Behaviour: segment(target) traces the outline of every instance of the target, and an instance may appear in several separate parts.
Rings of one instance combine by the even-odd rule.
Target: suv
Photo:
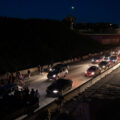
[[[115,63],[117,62],[118,58],[117,56],[111,56],[110,58],[110,62]]]
[[[103,57],[101,56],[97,56],[92,59],[92,63],[95,64],[100,63],[103,59]]]
[[[53,67],[52,69],[53,70],[49,72],[47,76],[49,80],[51,80],[65,77],[68,73],[68,67],[62,64],[61,66],[60,63],[58,67],[58,65]]]
[[[110,67],[110,63],[111,62],[103,61],[99,63],[99,67],[104,70]]]
[[[46,90],[47,94],[47,96],[57,97],[57,96],[61,95],[62,92],[62,94],[66,92],[72,88],[72,85],[73,81],[68,79],[59,79],[55,81],[49,86],[48,87]]]
[[[105,61],[110,62],[110,57],[112,56],[108,53],[106,54],[105,55],[103,59]]]

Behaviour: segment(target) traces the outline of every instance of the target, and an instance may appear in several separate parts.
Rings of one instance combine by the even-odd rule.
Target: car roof
[[[112,56],[109,58],[117,58],[117,56]]]
[[[109,62],[105,61],[103,61],[98,64],[107,64]]]
[[[59,79],[55,81],[47,88],[54,87],[58,88],[57,87],[59,88],[62,87],[67,84],[72,83],[72,80],[66,79]]]
[[[97,70],[95,69],[99,67],[96,66],[92,66],[87,69],[89,70]]]
[[[104,57],[107,57],[112,56],[110,55],[112,54],[108,53],[104,55],[106,56]]]
[[[71,82],[73,80],[65,79],[59,79],[54,82],[56,83],[60,83]]]
[[[99,59],[103,56],[95,56],[94,59]]]

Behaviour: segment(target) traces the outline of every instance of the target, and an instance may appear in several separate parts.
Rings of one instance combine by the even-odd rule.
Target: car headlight
[[[94,59],[90,60],[93,62],[94,62]]]
[[[96,73],[92,72],[91,74],[94,75]]]
[[[99,60],[96,60],[96,62],[99,62]]]
[[[102,66],[102,68],[105,68],[105,66]]]
[[[58,92],[58,90],[53,90],[53,93],[57,94]]]
[[[56,77],[56,75],[53,75],[53,77]]]
[[[52,68],[49,68],[49,71],[52,71]]]

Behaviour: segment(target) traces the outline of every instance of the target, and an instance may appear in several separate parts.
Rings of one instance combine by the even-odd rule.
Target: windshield
[[[115,56],[113,56],[109,59],[114,60],[112,59],[117,59],[117,57]]]
[[[90,71],[94,71],[98,68],[95,66],[90,67],[88,70]]]

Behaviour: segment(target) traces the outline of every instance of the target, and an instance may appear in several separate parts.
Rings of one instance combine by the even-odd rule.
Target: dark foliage
[[[69,29],[64,22],[57,21],[53,20],[30,19],[26,20],[22,19],[18,19],[1,17],[0,20],[0,29],[1,33],[0,48],[1,53],[0,56],[0,74],[2,74],[8,71],[14,71],[23,69],[36,66],[39,64],[43,65],[45,64],[49,64],[50,61],[53,60],[55,61],[64,60],[72,57],[79,56],[86,54],[90,52],[95,52],[103,49],[103,46],[98,43],[95,41],[85,36],[79,34],[74,31],[69,30]]]

